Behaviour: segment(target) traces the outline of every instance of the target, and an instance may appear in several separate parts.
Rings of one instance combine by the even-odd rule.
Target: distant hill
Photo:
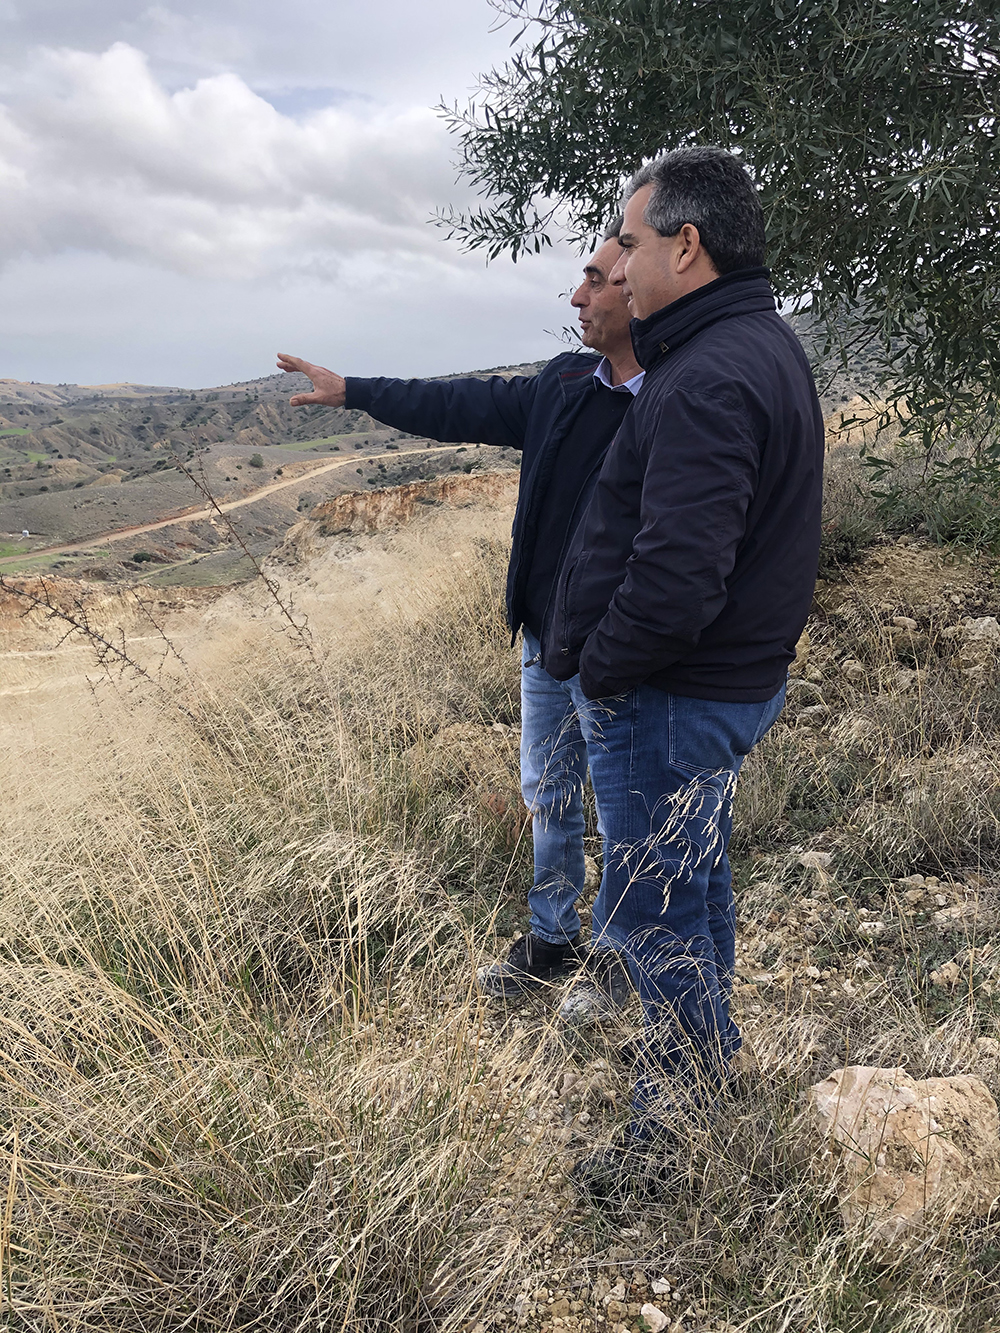
[[[0,378],[0,401],[12,403],[26,403],[48,405],[60,405],[80,400],[110,396],[115,398],[144,397],[152,395],[183,394],[188,391],[178,388],[134,384],[126,382],[102,385],[52,384],[29,382]]]
[[[182,468],[194,469],[219,502],[240,501],[274,480],[302,477],[302,484],[240,510],[240,527],[254,552],[268,553],[299,514],[348,490],[399,484],[455,471],[518,464],[516,451],[489,449],[471,459],[461,447],[431,453],[431,443],[382,426],[363,412],[322,407],[291,409],[288,397],[309,386],[305,378],[276,372],[257,379],[200,389],[121,383],[98,385],[46,384],[0,379],[0,559],[24,558],[31,568],[41,568],[33,553],[55,545],[88,542],[104,534],[172,518],[205,501]],[[84,558],[71,551],[49,567],[112,576],[130,568],[131,555],[138,553],[170,566],[231,548],[231,534],[214,525],[165,529],[154,543],[136,540],[134,551],[117,544],[114,554],[96,548]],[[825,414],[843,406],[866,383],[862,361],[820,384]],[[822,359],[822,341],[807,312],[789,318],[816,362]],[[537,373],[545,361],[456,373],[442,379]],[[322,458],[352,457],[354,466],[324,470],[322,477],[311,477]]]
[[[305,378],[277,372],[256,380],[195,390],[134,384],[52,385],[0,379],[0,559],[24,558],[25,567],[40,568],[32,553],[57,544],[88,542],[106,533],[156,522],[205,502],[178,464],[194,470],[219,502],[239,501],[274,480],[302,477],[302,484],[240,511],[240,528],[254,552],[266,555],[301,513],[352,488],[394,485],[449,472],[517,464],[515,451],[490,449],[468,460],[462,447],[441,447],[380,425],[364,413],[323,407],[290,408],[288,398],[309,385]],[[165,530],[153,541],[136,539],[134,552],[117,543],[113,554],[96,548],[85,556],[66,554],[46,564],[66,574],[76,571],[97,577],[129,572],[131,555],[137,552],[166,565],[190,561],[195,553],[217,556],[232,543],[223,527],[195,523]],[[468,375],[535,373],[543,362],[464,373]],[[312,476],[324,456],[332,462],[340,455],[354,464]]]
[[[344,435],[369,437],[372,444],[384,443],[386,429],[361,412],[321,407],[292,409],[287,402],[292,393],[308,385],[304,378],[278,373],[255,380],[197,390],[125,384],[93,386],[39,384],[0,379],[0,510],[8,507],[10,501],[90,485],[113,473],[116,481],[131,482],[161,471],[171,454],[187,460],[220,443],[252,451],[269,446],[313,452]],[[540,363],[469,372],[464,375],[535,373]],[[17,526],[0,513],[0,530]]]

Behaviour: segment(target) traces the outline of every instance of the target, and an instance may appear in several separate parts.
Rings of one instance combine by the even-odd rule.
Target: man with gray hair
[[[604,827],[606,939],[624,955],[644,1003],[646,1035],[634,1089],[632,1122],[623,1138],[578,1163],[573,1176],[595,1198],[623,1193],[639,1179],[663,1179],[663,1145],[677,1144],[685,1111],[705,1111],[718,1099],[741,1041],[729,1007],[735,961],[735,909],[727,855],[734,788],[743,760],[772,724],[782,708],[786,674],[811,603],[818,558],[824,438],[821,413],[808,361],[794,333],[778,314],[764,261],[764,223],[756,188],[736,157],[720,149],[707,147],[671,152],[640,169],[629,184],[614,280],[625,280],[636,359],[646,372],[643,388],[608,453],[592,499],[561,566],[542,661],[553,678],[578,680],[581,693],[601,715],[601,747],[590,747],[592,777]]]

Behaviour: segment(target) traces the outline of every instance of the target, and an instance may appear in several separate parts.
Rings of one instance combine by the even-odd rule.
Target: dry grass
[[[474,962],[521,922],[531,856],[516,791],[517,664],[500,617],[505,548],[487,536],[452,562],[383,543],[373,567],[383,587],[394,570],[393,606],[377,614],[362,579],[349,626],[347,593],[327,620],[312,606],[320,667],[236,610],[220,610],[191,647],[189,669],[164,678],[198,721],[141,692],[68,693],[74,752],[49,751],[11,781],[0,915],[0,1282],[4,1328],[29,1330],[222,1330],[591,1328],[636,1330],[650,1280],[668,1276],[680,1297],[669,1304],[686,1330],[985,1331],[997,1308],[1000,1220],[928,1236],[921,1250],[888,1261],[861,1236],[845,1236],[828,1189],[797,1156],[794,1126],[804,1087],[846,1059],[906,1064],[913,1074],[978,1071],[996,1092],[1000,948],[997,942],[1000,800],[995,686],[962,674],[945,630],[963,614],[993,614],[988,588],[956,607],[945,591],[919,611],[919,642],[893,636],[892,616],[914,610],[902,591],[874,600],[841,584],[812,623],[811,675],[744,774],[735,857],[743,922],[737,1002],[748,1039],[738,1094],[712,1126],[692,1129],[688,1174],[671,1197],[612,1218],[579,1209],[566,1182],[566,1167],[626,1114],[628,1070],[620,1052],[630,1026],[573,1037],[560,1032],[544,999],[505,1012],[481,1005],[470,984]],[[930,973],[958,959],[961,982],[935,986]],[[830,711],[818,727],[797,719],[820,695]],[[917,894],[898,882],[915,871],[938,880]],[[804,850],[829,851],[829,866],[803,867]]]

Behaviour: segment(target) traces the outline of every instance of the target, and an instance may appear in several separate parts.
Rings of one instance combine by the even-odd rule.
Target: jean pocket
[[[735,770],[769,727],[780,710],[773,700],[760,703],[742,703],[702,700],[671,695],[669,713],[669,760],[672,765],[693,774]]]

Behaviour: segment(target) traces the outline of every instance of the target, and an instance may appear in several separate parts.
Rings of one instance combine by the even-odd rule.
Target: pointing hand
[[[296,394],[290,398],[290,406],[323,405],[342,407],[346,400],[346,382],[344,378],[332,371],[299,358],[279,352],[277,364],[279,369],[288,373],[296,372],[305,374],[313,384],[313,392]]]

